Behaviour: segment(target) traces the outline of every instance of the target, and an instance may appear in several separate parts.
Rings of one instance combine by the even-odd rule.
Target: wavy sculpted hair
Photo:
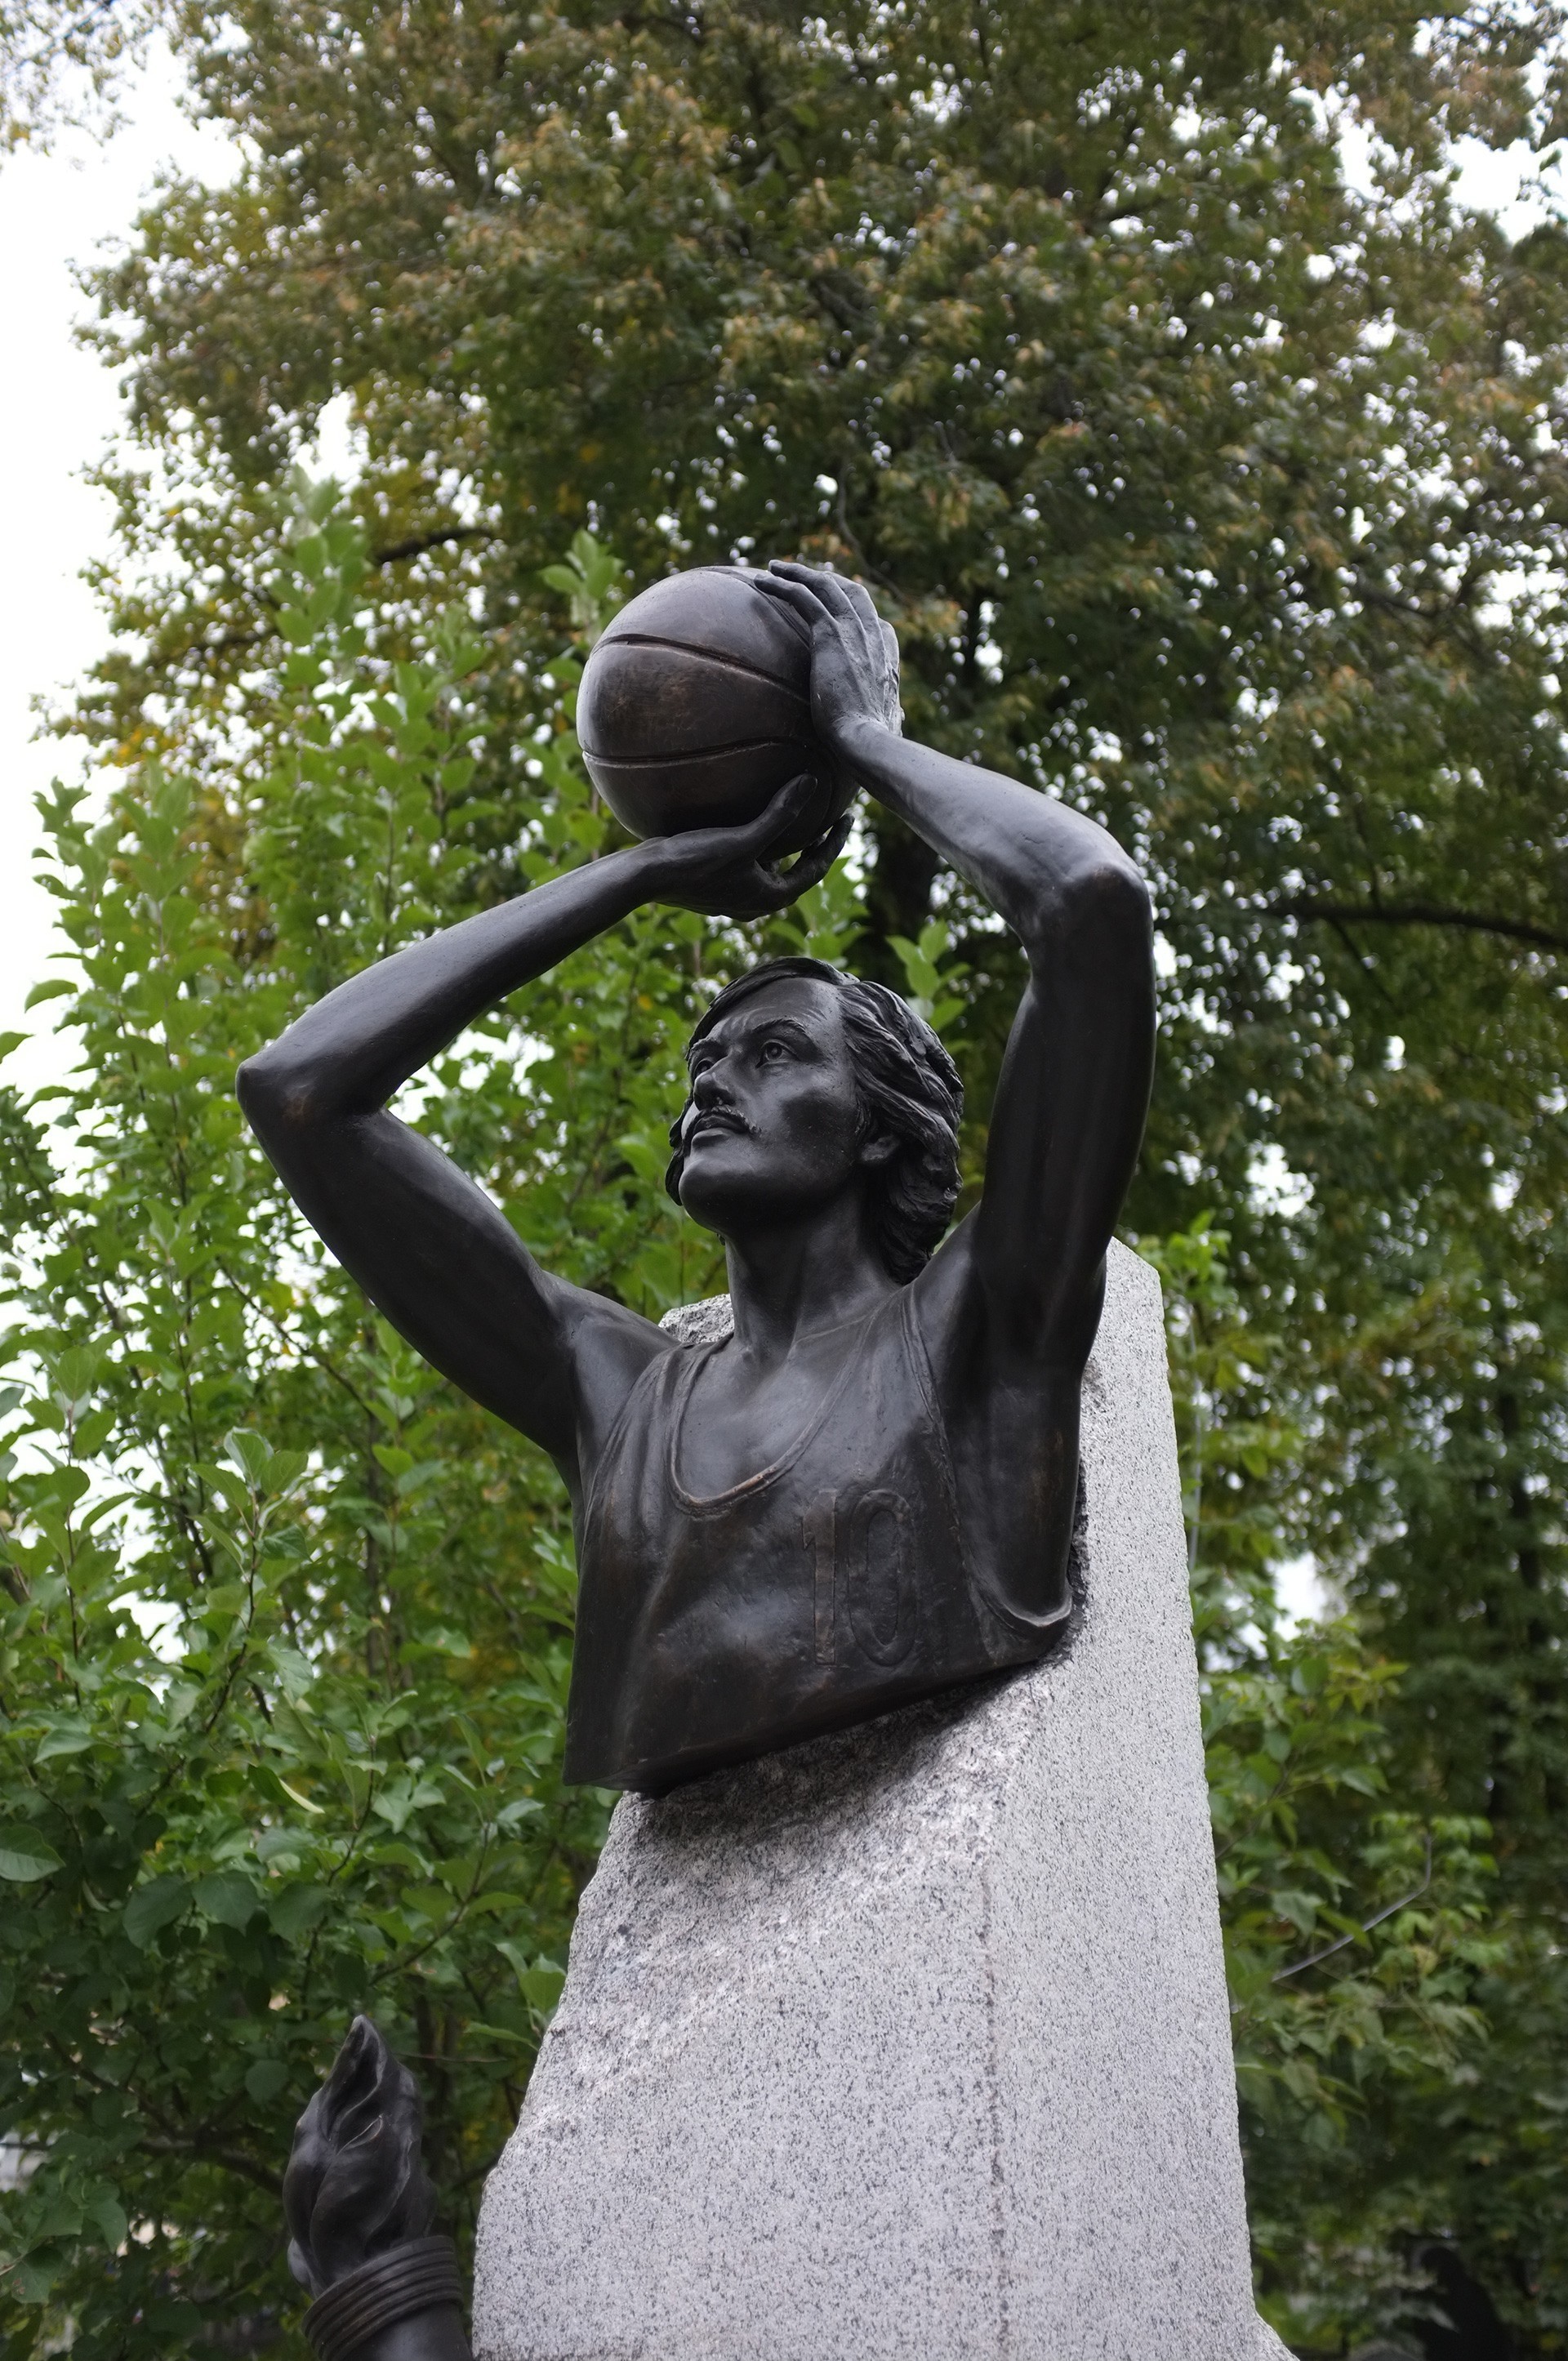
[[[864,1135],[878,1131],[897,1140],[895,1153],[868,1176],[868,1204],[875,1244],[889,1272],[901,1284],[912,1280],[926,1265],[948,1226],[959,1190],[958,1133],[963,1092],[955,1064],[933,1030],[898,994],[879,983],[859,980],[813,958],[798,957],[770,961],[753,969],[720,992],[696,1027],[686,1047],[687,1061],[715,1023],[743,999],[775,981],[800,976],[828,983],[839,993],[845,1034],[855,1077]],[[677,1202],[685,1154],[685,1108],[668,1134],[674,1153],[664,1177],[667,1191]]]

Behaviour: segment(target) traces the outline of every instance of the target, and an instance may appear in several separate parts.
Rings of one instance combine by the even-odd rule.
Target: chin
[[[703,1228],[727,1237],[739,1230],[753,1226],[774,1208],[774,1193],[753,1180],[750,1187],[740,1175],[710,1173],[693,1175],[683,1171],[678,1198],[684,1211]]]
[[[703,1227],[727,1239],[760,1235],[772,1224],[785,1230],[803,1218],[823,1210],[836,1192],[823,1190],[820,1174],[783,1174],[775,1166],[766,1167],[751,1142],[737,1142],[742,1152],[734,1158],[714,1159],[696,1170],[696,1159],[688,1159],[678,1187],[681,1208]]]
[[[736,1132],[718,1132],[697,1141],[687,1151],[679,1185],[679,1198],[684,1210],[707,1227],[723,1232],[732,1220],[753,1221],[777,1202],[779,1176],[752,1137]]]

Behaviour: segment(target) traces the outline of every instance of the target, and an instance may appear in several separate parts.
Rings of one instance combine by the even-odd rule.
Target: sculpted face
[[[788,1220],[817,1209],[859,1183],[865,1170],[891,1151],[892,1143],[863,1136],[855,1077],[836,991],[808,977],[789,977],[758,988],[721,1017],[693,1052],[691,1098],[685,1120],[685,1157],[679,1181],[680,1202],[703,1225],[727,1236],[772,1218]]]

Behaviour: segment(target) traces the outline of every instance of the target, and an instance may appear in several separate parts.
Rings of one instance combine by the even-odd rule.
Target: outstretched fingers
[[[780,788],[755,820],[731,832],[726,831],[729,851],[734,860],[761,859],[774,843],[790,829],[817,789],[817,780],[813,773],[800,773]]]
[[[757,588],[771,591],[813,625],[819,620],[824,610],[837,620],[857,624],[872,655],[880,663],[886,653],[886,631],[868,590],[859,582],[789,560],[773,560],[767,575],[759,577]],[[896,641],[892,643],[896,659]]]
[[[812,631],[823,619],[827,604],[810,585],[772,574],[758,578],[755,587],[761,594],[770,597],[778,604],[788,608],[802,619]]]
[[[869,592],[861,583],[855,582],[847,586],[853,611],[859,622],[868,658],[874,673],[885,677],[887,663],[887,628],[883,622]],[[896,653],[894,653],[894,669],[896,677]]]
[[[796,561],[771,560],[765,581],[770,579],[783,587],[788,586],[797,591],[805,589],[833,615],[842,617],[854,612],[849,584],[841,578],[823,569],[809,567]]]
[[[860,581],[850,580],[844,585],[847,597],[862,625],[868,630],[873,644],[879,644],[882,627],[881,620],[868,589]]]
[[[819,883],[830,868],[846,843],[852,825],[852,812],[846,812],[822,837],[804,851],[784,881],[788,886],[792,898]]]
[[[882,620],[864,585],[789,560],[774,560],[756,587],[809,627],[812,643],[812,702],[817,726],[831,739],[839,724],[863,718],[879,722],[897,734],[903,726],[898,696],[899,669],[896,637]]]

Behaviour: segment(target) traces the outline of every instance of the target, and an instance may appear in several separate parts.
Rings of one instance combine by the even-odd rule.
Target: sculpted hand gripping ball
[[[612,811],[638,838],[670,836],[709,827],[744,825],[758,818],[779,789],[805,772],[816,776],[819,787],[778,852],[796,851],[819,839],[849,806],[854,782],[841,775],[813,730],[810,702],[811,644],[808,630],[793,611],[757,589],[750,568],[709,566],[665,578],[633,598],[612,620],[588,657],[577,698],[576,727],[588,774]]]
[[[1052,797],[904,739],[893,720],[894,650],[864,587],[785,562],[770,576],[716,566],[662,581],[620,612],[585,666],[576,717],[590,772],[613,808],[644,840],[573,866],[345,982],[241,1071],[244,1106],[297,1202],[388,1319],[452,1379],[550,1453],[572,1496],[581,1581],[565,1763],[568,1782],[652,1793],[1043,1655],[1070,1611],[1080,1378],[1099,1317],[1106,1249],[1139,1145],[1153,1050],[1150,902],[1132,863],[1096,823]],[[1033,972],[999,1076],[980,1207],[942,1238],[958,1189],[959,1077],[926,1021],[887,989],[806,958],[764,963],[710,1005],[690,1044],[689,1095],[672,1129],[674,1189],[684,1210],[726,1243],[734,1331],[689,1346],[625,1304],[542,1270],[489,1196],[386,1104],[464,1027],[641,907],[753,919],[787,908],[803,873],[759,857],[746,826],[804,774],[791,833],[829,850],[850,781],[865,787],[987,899],[1021,944]]]

